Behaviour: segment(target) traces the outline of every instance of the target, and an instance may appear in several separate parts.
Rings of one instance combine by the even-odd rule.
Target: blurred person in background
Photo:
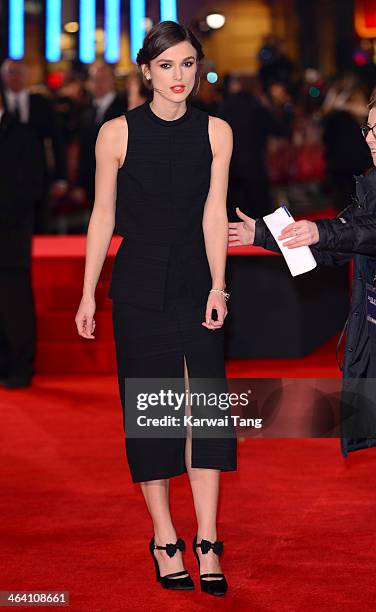
[[[50,189],[54,197],[62,196],[67,190],[66,150],[60,122],[51,101],[41,94],[30,92],[26,86],[28,73],[27,68],[22,60],[14,60],[6,59],[1,67],[1,75],[4,86],[4,100],[5,108],[13,117],[17,121],[31,127],[37,134],[44,162],[44,186],[43,193],[36,209],[35,228],[35,233],[46,233],[48,229],[48,193]],[[54,168],[50,171],[48,159],[47,144],[51,140],[54,162]]]
[[[5,108],[3,95],[0,89],[0,272],[0,383],[11,389],[28,386],[32,379],[35,350],[35,321],[31,279],[31,245],[34,222],[35,204],[42,195],[44,186],[44,161],[39,140],[34,130],[16,120]]]
[[[125,89],[127,100],[127,110],[130,110],[139,106],[147,101],[151,99],[150,93],[145,86],[139,73],[135,71],[131,71],[126,77],[125,84]]]
[[[236,205],[251,216],[260,217],[270,212],[272,206],[269,188],[269,182],[266,159],[268,138],[271,134],[285,138],[288,134],[288,130],[268,107],[253,93],[254,81],[249,77],[234,74],[227,84],[228,94],[223,103],[218,110],[218,116],[228,122],[233,130],[234,140],[233,154],[231,159],[228,195],[228,216],[231,221],[237,219],[235,211]]]
[[[296,90],[296,94],[297,104],[301,107],[303,112],[306,117],[311,117],[315,119],[321,118],[322,110],[322,106],[326,98],[327,90],[327,85],[326,81],[320,72],[315,68],[310,67],[305,69],[301,79],[294,87]]]
[[[68,185],[66,193],[52,200],[50,208],[50,232],[62,234],[75,232],[81,233],[86,231],[88,216],[87,208],[84,201],[79,204],[72,196],[72,191],[76,188],[79,151],[79,134],[82,118],[91,101],[90,95],[86,89],[83,75],[75,72],[68,72],[64,76],[60,87],[56,90],[54,98],[54,107],[61,121],[67,154],[67,179]]]
[[[323,128],[323,140],[325,147],[327,174],[333,191],[334,205],[338,210],[349,204],[356,194],[354,175],[359,175],[372,165],[372,159],[369,148],[366,144],[359,128],[367,116],[367,99],[352,77],[336,80],[328,90],[322,106],[323,118],[322,122]]]
[[[95,143],[101,126],[107,121],[115,118],[125,113],[127,106],[125,99],[118,94],[116,90],[114,74],[112,68],[106,64],[93,64],[89,70],[88,88],[92,95],[92,100],[83,114],[79,134],[79,146],[77,180],[76,188],[72,192],[73,199],[79,203],[87,202],[90,209],[93,205],[95,189]]]
[[[340,366],[344,379],[341,408],[342,453],[346,456],[349,451],[376,445],[376,414],[374,405],[376,374],[376,159],[376,98],[371,98],[367,123],[361,128],[371,156],[371,167],[365,174],[355,177],[356,197],[335,219],[320,219],[313,222],[304,220],[288,224],[279,237],[283,245],[293,249],[302,246],[311,246],[316,262],[327,265],[342,265],[353,259],[354,263],[352,283],[352,295],[350,313],[340,338],[339,345],[346,331],[346,343],[343,362]],[[238,209],[238,216],[243,221],[229,224],[229,246],[252,244],[276,251],[280,251],[278,245],[267,228],[263,219],[254,220]]]
[[[275,175],[277,170],[281,179],[276,196],[276,201],[288,201],[290,206],[296,213],[319,207],[323,203],[322,190],[322,185],[325,174],[325,157],[322,139],[322,131],[320,109],[325,85],[321,76],[317,70],[310,68],[305,71],[299,82],[288,86],[282,83],[273,83],[270,87],[270,97],[276,113],[284,123],[286,127],[290,127],[291,136],[286,146],[284,141],[276,140],[272,160],[269,156],[269,167]]]
[[[258,73],[258,77],[265,92],[267,91],[272,82],[279,82],[288,85],[291,81],[294,68],[294,64],[290,59],[283,51],[283,42],[272,35],[264,38],[264,43],[258,54],[260,65]]]
[[[65,142],[69,143],[73,141],[77,138],[79,129],[81,122],[81,116],[90,103],[90,97],[85,88],[85,82],[81,75],[73,72],[69,72],[64,75],[64,79],[62,85],[58,90],[54,102],[54,107],[61,120]]]
[[[267,96],[272,110],[281,123],[285,126],[288,132],[292,129],[294,117],[294,104],[292,95],[288,87],[285,83],[278,81],[272,81],[269,85],[267,91]]]

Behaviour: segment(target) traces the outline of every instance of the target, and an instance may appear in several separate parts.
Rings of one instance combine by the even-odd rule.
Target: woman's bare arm
[[[225,289],[225,272],[228,242],[228,223],[226,206],[228,183],[229,166],[232,152],[232,131],[229,125],[221,119],[214,117],[209,117],[209,136],[213,154],[213,159],[211,169],[210,187],[205,206],[203,218],[203,228],[206,250],[212,278],[212,287],[218,289]],[[216,293],[210,293],[207,305],[205,326],[212,330],[221,326],[227,313],[227,309],[223,295]],[[211,319],[212,308],[217,309],[218,317],[217,322]]]
[[[86,338],[92,338],[95,324],[93,320],[95,309],[95,291],[113,233],[115,224],[116,186],[117,172],[125,157],[127,141],[127,125],[124,117],[119,117],[105,123],[100,129],[96,143],[95,153],[96,157],[95,192],[95,201],[88,228],[87,236],[85,269],[82,300],[76,316],[76,323],[79,334]]]
[[[205,205],[203,220],[203,227],[205,239],[206,250],[211,271],[213,287],[224,288],[225,284],[225,270],[228,241],[228,224],[226,204],[228,184],[229,165],[232,152],[232,131],[229,125],[221,119],[214,117],[210,117],[209,124],[209,134],[213,155],[211,170],[210,188]]]

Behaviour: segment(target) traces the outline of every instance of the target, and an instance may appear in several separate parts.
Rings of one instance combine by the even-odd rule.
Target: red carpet
[[[82,291],[84,240],[80,237],[42,237],[34,242],[33,276],[38,318],[37,376],[31,389],[14,391],[0,390],[1,427],[0,440],[1,465],[0,590],[46,590],[69,591],[71,612],[157,611],[166,607],[174,611],[215,609],[288,612],[373,610],[376,590],[372,581],[376,567],[374,516],[375,496],[376,448],[352,454],[345,460],[341,457],[338,440],[315,439],[256,439],[239,442],[239,471],[224,475],[219,517],[219,538],[226,540],[223,566],[231,586],[225,599],[212,598],[200,593],[197,569],[189,544],[195,532],[193,505],[186,475],[172,480],[172,506],[178,534],[187,540],[186,564],[197,584],[194,593],[171,593],[163,590],[155,581],[154,569],[147,548],[152,528],[138,485],[132,485],[125,457],[120,403],[117,388],[109,302],[106,295],[111,262],[106,262],[97,293],[97,332],[94,344],[78,338],[73,321]],[[233,360],[227,364],[227,374],[234,377],[334,378],[340,374],[335,361],[335,338],[304,359]],[[110,250],[115,252],[117,238]]]
[[[36,377],[32,390],[0,391],[1,427],[1,505],[0,590],[65,590],[70,592],[72,612],[119,612],[124,610],[157,611],[168,605],[173,611],[246,608],[253,611],[311,611],[374,610],[375,589],[373,580],[376,566],[374,515],[376,456],[374,449],[358,452],[342,460],[338,440],[250,440],[239,444],[239,472],[224,475],[219,521],[226,548],[223,564],[231,586],[224,600],[212,599],[199,592],[173,593],[163,591],[155,581],[152,564],[146,549],[151,529],[138,486],[131,483],[123,449],[122,426],[116,383],[114,377]],[[179,534],[189,541],[195,530],[192,503],[186,476],[172,480],[173,511]],[[196,562],[188,549],[185,562],[198,584]]]

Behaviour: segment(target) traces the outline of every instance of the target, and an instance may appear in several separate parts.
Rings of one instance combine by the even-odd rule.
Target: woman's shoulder
[[[128,133],[128,127],[125,115],[121,115],[121,116],[114,118],[103,123],[99,131],[98,136],[98,141],[103,143],[114,144],[121,142]]]
[[[128,126],[124,115],[120,116],[104,122],[99,131],[96,144],[96,148],[97,152],[103,151],[104,154],[112,152],[117,156],[121,156],[124,146],[125,141],[127,144],[128,136]]]
[[[224,137],[232,135],[232,130],[228,122],[218,117],[211,115],[206,111],[202,109],[197,107],[192,104],[191,108],[193,116],[197,119],[204,120],[208,125],[210,131],[221,136],[223,133]]]
[[[208,133],[213,155],[214,157],[219,154],[227,156],[231,154],[233,146],[233,135],[232,130],[229,124],[221,118],[209,115]]]
[[[104,122],[99,131],[100,134],[104,135],[109,138],[116,137],[119,131],[127,130],[128,125],[127,124],[126,115],[124,114]]]
[[[225,134],[230,134],[232,133],[232,129],[228,122],[221,118],[215,116],[209,115],[209,124],[211,124],[213,128],[216,132],[219,132]]]
[[[233,140],[233,134],[231,126],[224,120],[220,118],[215,116],[209,115],[209,124],[208,128],[210,137],[221,145],[222,144],[231,144]]]

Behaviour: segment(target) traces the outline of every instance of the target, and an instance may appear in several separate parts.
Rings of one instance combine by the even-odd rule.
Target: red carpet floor
[[[157,611],[168,607],[172,610],[222,610],[245,609],[255,612],[374,610],[376,591],[374,580],[376,565],[375,536],[375,489],[376,449],[356,452],[345,460],[340,456],[338,440],[270,439],[239,442],[239,472],[224,475],[219,520],[219,535],[226,541],[223,563],[230,585],[227,596],[220,600],[202,594],[197,587],[194,592],[172,593],[162,590],[155,581],[152,563],[146,549],[152,530],[138,486],[131,483],[123,449],[121,416],[115,377],[38,377],[30,390],[0,391],[0,405],[2,418],[0,451],[1,455],[0,590],[64,590],[70,592],[70,610],[77,612]],[[172,480],[173,512],[179,534],[189,542],[195,531],[192,502],[186,476]],[[195,561],[189,549],[185,556],[187,566],[198,584]]]

